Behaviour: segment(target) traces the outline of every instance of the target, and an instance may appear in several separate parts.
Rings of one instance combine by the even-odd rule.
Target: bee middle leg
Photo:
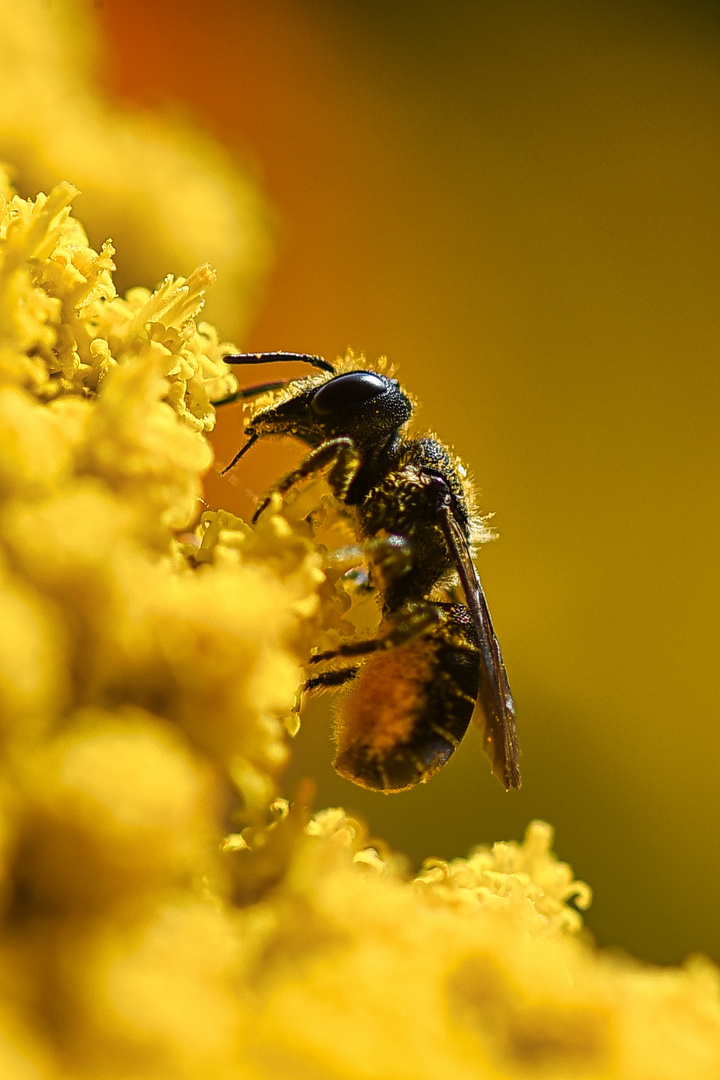
[[[354,578],[354,583],[364,590],[372,591],[379,583],[385,587],[389,581],[400,577],[411,569],[413,562],[413,551],[411,543],[404,537],[393,534],[388,536],[372,539],[361,545],[355,544],[342,547],[327,553],[325,560],[325,566],[340,569],[346,576]],[[372,566],[370,573],[359,564],[368,563]]]

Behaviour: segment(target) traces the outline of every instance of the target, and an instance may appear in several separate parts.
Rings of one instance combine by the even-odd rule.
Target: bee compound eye
[[[363,404],[381,395],[387,388],[387,380],[372,372],[360,371],[339,375],[321,386],[315,394],[311,403],[312,411],[319,416],[328,416]]]

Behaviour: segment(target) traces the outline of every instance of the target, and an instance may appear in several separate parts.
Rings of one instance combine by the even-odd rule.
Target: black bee
[[[306,681],[307,691],[353,682],[336,727],[338,773],[359,785],[388,793],[405,790],[429,778],[445,763],[464,736],[477,702],[484,720],[484,746],[494,773],[507,789],[520,786],[519,755],[513,703],[499,646],[471,554],[473,526],[463,468],[433,436],[408,437],[405,432],[413,411],[413,401],[384,369],[357,368],[351,355],[336,366],[317,356],[277,352],[228,356],[225,363],[238,365],[300,360],[318,371],[300,379],[271,382],[235,392],[216,405],[273,392],[271,404],[257,404],[245,429],[248,440],[223,472],[227,472],[262,437],[293,435],[311,448],[299,465],[273,485],[273,492],[285,493],[303,478],[324,470],[331,492],[353,520],[380,600],[383,621],[372,639],[350,640],[334,651],[314,654],[311,665],[346,659],[349,665],[320,670]],[[270,494],[256,507],[255,521],[270,502]],[[456,602],[458,581],[466,602]]]

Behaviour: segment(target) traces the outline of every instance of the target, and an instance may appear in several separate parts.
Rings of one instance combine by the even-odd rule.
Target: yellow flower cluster
[[[581,929],[590,891],[552,856],[550,827],[535,822],[521,844],[498,844],[451,863],[427,862],[416,876],[339,809],[310,815],[311,785],[306,783],[292,807],[277,798],[277,779],[288,754],[286,720],[292,711],[309,647],[322,630],[338,626],[344,607],[298,508],[275,501],[254,530],[224,511],[199,513],[202,474],[212,462],[205,436],[214,420],[211,402],[235,387],[213,328],[194,322],[213,274],[207,269],[119,298],[112,283],[112,247],[95,253],[69,210],[70,184],[25,202],[0,178],[0,1075],[5,1080],[348,1080],[512,1077],[713,1078],[720,1076],[720,999],[716,972],[706,961],[663,972],[597,953]]]

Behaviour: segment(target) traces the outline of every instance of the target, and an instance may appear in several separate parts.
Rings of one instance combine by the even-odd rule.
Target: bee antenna
[[[221,470],[220,475],[223,476],[227,474],[245,454],[258,439],[259,437],[258,433],[254,433],[236,454],[228,465]]]
[[[235,354],[223,357],[224,362],[231,365],[242,365],[279,362],[303,362],[334,375],[337,373],[335,367],[322,357],[306,354],[290,352],[263,352],[257,353]]]

